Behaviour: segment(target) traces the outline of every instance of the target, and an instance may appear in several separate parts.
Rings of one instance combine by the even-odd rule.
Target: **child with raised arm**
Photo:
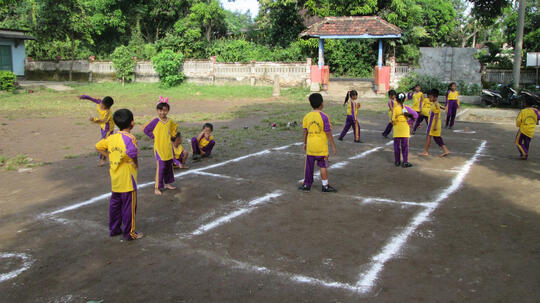
[[[409,119],[414,121],[418,115],[416,111],[409,107],[407,107],[403,104],[406,97],[404,93],[399,93],[397,96],[397,104],[394,106],[392,119],[393,127],[394,146],[395,166],[401,166],[405,168],[413,166],[408,161],[408,155],[410,131]],[[403,157],[403,162],[401,162],[401,154]]]
[[[176,136],[172,138],[173,146],[173,168],[179,168],[186,169],[188,168],[185,164],[187,160],[188,156],[188,151],[184,150],[183,146],[182,145],[182,137],[180,132],[178,132]]]
[[[154,193],[157,195],[161,195],[164,188],[170,189],[172,190],[176,188],[171,185],[175,180],[173,169],[173,151],[172,138],[176,136],[177,132],[178,124],[171,119],[167,118],[167,115],[170,109],[170,105],[168,103],[168,98],[164,98],[160,95],[160,100],[156,106],[158,117],[149,122],[143,129],[144,133],[149,137],[154,140],[154,153],[156,160],[156,176]]]
[[[109,224],[110,236],[115,236],[123,233],[124,239],[129,240],[139,239],[143,237],[143,233],[137,233],[135,227],[135,217],[137,205],[137,183],[138,151],[137,142],[134,136],[130,132],[134,125],[133,113],[127,109],[120,109],[114,113],[113,118],[114,122],[121,131],[99,141],[96,145],[97,151],[102,155],[110,158],[110,172],[112,192],[110,200],[109,213]]]
[[[328,176],[327,167],[329,154],[328,149],[328,141],[330,141],[334,155],[336,155],[336,149],[331,130],[332,128],[329,117],[322,112],[323,106],[323,97],[318,93],[314,93],[309,96],[310,105],[314,109],[310,113],[306,114],[303,120],[303,149],[306,153],[305,176],[303,183],[299,189],[305,191],[310,191],[313,182],[314,168],[315,161],[321,170],[322,188],[322,192],[337,192],[337,190],[328,184]]]
[[[111,108],[114,103],[113,98],[107,96],[102,99],[96,99],[91,97],[87,95],[82,95],[77,98],[84,100],[89,100],[96,103],[96,109],[98,113],[98,117],[90,117],[89,121],[100,125],[101,133],[101,139],[107,138],[109,135],[113,133],[114,127],[114,123],[112,118],[110,114]],[[98,166],[103,166],[106,161],[106,157],[100,154],[100,161]]]
[[[516,120],[516,125],[519,129],[516,136],[516,141],[515,143],[520,153],[522,160],[527,160],[529,151],[530,142],[533,137],[536,125],[540,119],[540,115],[538,110],[532,107],[533,102],[530,98],[526,98],[525,103],[526,108],[521,110]]]
[[[436,89],[432,89],[429,93],[429,98],[432,104],[431,106],[430,117],[427,132],[427,136],[425,148],[424,152],[419,155],[426,156],[430,155],[428,152],[431,142],[432,137],[436,143],[442,148],[443,152],[440,156],[444,157],[450,154],[450,152],[446,146],[441,136],[441,109],[445,109],[438,102],[439,91]]]
[[[397,94],[395,90],[391,90],[389,91],[388,92],[389,100],[387,106],[388,106],[389,122],[386,127],[385,131],[381,134],[384,138],[388,138],[388,136],[392,130],[393,125],[392,120],[393,111],[394,107],[397,102],[396,100]]]
[[[414,135],[416,131],[423,121],[425,120],[427,126],[428,123],[429,125],[428,121],[431,109],[431,102],[429,98],[426,94],[420,102],[419,106],[421,110],[415,124],[414,125],[412,132]]]
[[[459,93],[456,89],[456,84],[457,83],[453,82],[449,84],[448,90],[446,96],[446,100],[445,107],[447,112],[446,121],[446,128],[452,129],[459,106],[460,108]]]
[[[205,123],[202,128],[201,134],[200,132],[198,136],[192,138],[191,141],[193,157],[194,160],[198,160],[202,157],[210,157],[214,146],[215,146],[215,141],[212,135],[213,129],[213,125],[210,123]]]
[[[361,143],[360,136],[360,127],[358,122],[357,113],[360,107],[360,103],[356,101],[358,94],[355,90],[348,91],[343,105],[345,106],[350,100],[350,104],[347,108],[347,116],[345,125],[338,139],[338,140],[342,141],[344,136],[345,136],[351,127],[353,127],[354,138],[354,142]]]

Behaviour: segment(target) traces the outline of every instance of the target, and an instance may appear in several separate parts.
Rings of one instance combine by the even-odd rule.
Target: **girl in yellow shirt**
[[[405,168],[413,166],[408,161],[408,154],[410,131],[409,119],[415,120],[415,115],[410,113],[407,107],[403,105],[406,97],[404,93],[399,93],[397,96],[397,103],[393,109],[392,119],[393,129],[394,145],[395,165],[398,166],[402,165]],[[401,155],[403,155],[403,162],[401,162]],[[409,108],[411,112],[416,113],[415,111]]]
[[[356,101],[358,94],[356,90],[348,90],[344,103],[344,107],[350,100],[350,103],[347,108],[347,116],[345,125],[338,139],[338,140],[342,141],[344,136],[345,136],[351,127],[353,127],[354,138],[354,142],[361,143],[360,136],[360,128],[357,117],[357,112],[360,107],[360,103]]]
[[[176,136],[172,138],[173,146],[173,168],[180,168],[184,169],[188,168],[185,164],[187,160],[188,156],[188,151],[184,150],[182,144],[182,137],[180,132],[178,132]]]
[[[173,170],[173,151],[172,138],[176,136],[178,127],[177,123],[167,117],[170,107],[168,103],[168,98],[164,98],[160,96],[160,100],[156,105],[158,117],[149,122],[144,128],[144,133],[149,137],[154,140],[154,152],[156,160],[156,169],[155,194],[160,195],[162,194],[161,190],[165,188],[170,189],[176,189],[171,185],[175,180]]]
[[[383,137],[388,138],[388,136],[392,130],[393,125],[392,120],[393,111],[394,107],[397,103],[396,99],[397,95],[397,94],[395,90],[391,90],[389,91],[388,92],[389,100],[387,106],[388,104],[389,112],[389,122],[386,127],[385,131],[382,134]]]
[[[528,156],[530,142],[533,137],[536,125],[540,119],[540,115],[538,110],[532,107],[533,103],[531,99],[525,99],[526,107],[522,110],[520,112],[516,120],[516,125],[519,129],[517,134],[515,143],[521,155],[521,159],[527,160]]]
[[[447,111],[446,124],[446,128],[450,128],[451,129],[453,127],[458,108],[459,108],[460,104],[459,99],[459,93],[456,89],[456,84],[457,83],[454,82],[450,83],[448,91],[446,97],[446,102],[445,106]]]
[[[430,117],[427,132],[427,136],[425,148],[424,152],[419,155],[425,156],[429,155],[428,151],[431,143],[432,136],[434,140],[443,150],[443,154],[439,156],[444,157],[450,154],[450,152],[446,146],[441,136],[441,109],[446,109],[438,103],[439,90],[435,89],[432,89],[429,94],[429,98],[432,104],[431,107]]]

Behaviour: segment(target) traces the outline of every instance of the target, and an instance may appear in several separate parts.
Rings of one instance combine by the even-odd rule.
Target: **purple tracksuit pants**
[[[355,142],[360,140],[360,126],[357,120],[356,123],[352,115],[347,115],[346,122],[344,127],[339,137],[339,139],[343,139],[343,138],[347,133],[351,127],[353,127],[354,137]]]
[[[137,191],[119,193],[117,192],[112,192],[110,200],[109,215],[109,224],[110,236],[114,236],[122,234],[126,240],[130,240],[134,239],[136,235],[135,228],[135,217],[137,205]]]

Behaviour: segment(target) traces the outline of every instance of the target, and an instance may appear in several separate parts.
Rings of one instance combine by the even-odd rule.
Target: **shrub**
[[[408,90],[413,89],[414,85],[420,84],[422,88],[422,91],[426,92],[431,89],[435,88],[438,89],[441,94],[445,94],[448,89],[449,83],[443,82],[438,78],[431,76],[423,75],[419,75],[415,73],[411,73],[407,76],[402,78],[399,82],[398,92],[407,92]],[[474,84],[470,85],[461,80],[456,81],[457,89],[461,95],[479,95],[481,92],[481,88],[478,84]]]
[[[16,76],[13,72],[9,71],[0,71],[0,90],[11,91],[13,91],[15,87]]]
[[[124,46],[121,46],[116,48],[111,56],[113,67],[115,69],[116,77],[122,80],[123,85],[125,80],[133,80],[134,68],[136,63],[133,58],[134,56],[132,51],[128,47]]]
[[[165,49],[152,58],[152,64],[159,76],[162,87],[171,87],[179,84],[183,81],[185,77],[181,70],[183,62],[183,54],[176,53],[171,50]]]

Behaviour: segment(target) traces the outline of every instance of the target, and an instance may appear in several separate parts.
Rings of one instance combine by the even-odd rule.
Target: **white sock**
[[[328,180],[322,180],[322,184],[323,186],[327,186],[328,184]]]

